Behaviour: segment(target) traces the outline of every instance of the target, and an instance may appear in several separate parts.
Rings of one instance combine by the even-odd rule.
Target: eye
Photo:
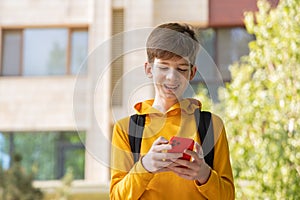
[[[185,68],[178,68],[177,70],[180,72],[187,72],[189,70]]]
[[[168,70],[168,67],[159,67],[159,69],[164,70]]]
[[[157,65],[157,68],[161,70],[164,70],[165,71],[169,69],[169,67],[165,65]]]

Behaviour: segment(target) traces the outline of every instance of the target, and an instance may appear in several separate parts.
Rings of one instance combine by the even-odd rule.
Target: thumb
[[[199,156],[199,157],[203,159],[204,158],[203,151],[202,147],[201,146],[198,142],[195,142],[195,148],[196,152]]]
[[[153,144],[153,145],[168,144],[169,142],[167,139],[161,136],[155,140]]]

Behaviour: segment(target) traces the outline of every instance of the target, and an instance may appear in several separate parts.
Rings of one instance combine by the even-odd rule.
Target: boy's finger
[[[193,158],[198,157],[198,153],[197,152],[186,149],[185,151],[184,149],[184,153],[191,156]]]
[[[166,150],[165,151],[172,149],[172,146],[169,144],[158,144],[160,145],[155,145],[154,147],[154,151],[159,152]]]
[[[170,142],[169,141],[163,137],[161,136],[155,140],[153,144],[154,145],[166,144]]]
[[[176,160],[175,163],[174,161],[175,165],[178,165],[176,167],[180,166],[183,167],[188,167],[190,165],[190,161],[185,160],[181,159]]]
[[[164,160],[162,161],[172,160],[170,161],[176,160],[182,157],[184,155],[181,153],[159,153],[155,155],[155,159],[158,160]]]
[[[199,156],[199,158],[203,159],[204,158],[203,151],[203,150],[199,143],[195,142],[195,146],[196,152]]]
[[[194,145],[194,147],[197,153],[199,152],[201,147],[199,143],[197,142],[195,142]]]

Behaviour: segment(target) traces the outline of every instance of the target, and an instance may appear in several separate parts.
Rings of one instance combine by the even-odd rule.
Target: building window
[[[240,27],[233,27],[229,28],[217,28],[199,29],[197,32],[198,38],[202,46],[205,50],[205,52],[200,54],[200,58],[198,63],[198,69],[201,75],[205,74],[205,79],[199,75],[197,75],[192,83],[192,87],[197,91],[199,87],[203,87],[203,82],[208,88],[208,84],[211,88],[215,88],[210,90],[210,94],[213,98],[213,99],[217,100],[218,96],[217,92],[220,81],[220,77],[222,82],[227,82],[231,81],[231,75],[229,70],[229,66],[235,62],[238,62],[241,57],[249,53],[248,43],[256,38],[252,35],[248,34],[244,28]],[[207,55],[209,55],[211,60],[207,59]]]
[[[217,66],[218,69],[221,74],[223,81],[227,82],[231,80],[230,72],[228,67],[232,64],[237,61],[243,56],[249,53],[248,43],[256,38],[252,35],[248,34],[244,28],[238,27],[232,28],[222,28],[212,29],[213,28],[206,29],[200,29],[198,32],[198,37],[201,44],[206,51],[210,56]],[[212,80],[216,79],[216,72],[207,72],[211,76],[206,78],[207,79]],[[199,69],[207,71],[212,69],[200,64]]]
[[[24,132],[15,132],[13,133],[0,133],[0,166],[5,169],[9,168],[11,165],[12,159],[11,159],[14,154],[19,154],[22,158],[22,166],[26,171],[30,171],[33,167],[37,167],[37,173],[35,177],[36,180],[50,180],[62,178],[68,169],[72,170],[75,179],[84,179],[85,149],[83,143],[85,139],[85,133],[69,132],[36,132],[32,133]]]
[[[17,76],[21,75],[26,76],[57,75],[76,74],[78,71],[81,64],[87,55],[88,39],[88,33],[86,29],[51,28],[25,28],[27,29],[22,29],[10,30],[12,29],[3,30],[2,47],[2,54],[1,75],[6,76]]]
[[[224,81],[230,81],[231,79],[231,75],[229,69],[228,70],[229,65],[235,62],[239,61],[240,57],[241,57],[248,54],[249,52],[248,43],[253,40],[254,40],[254,36],[247,33],[247,31],[243,28],[238,27],[234,28],[229,28],[217,29],[216,34],[216,38],[217,42],[215,59],[220,71]]]
[[[86,58],[88,51],[88,35],[87,30],[83,29],[73,29],[71,36],[71,56],[70,60],[71,74],[76,74],[79,72],[81,64],[83,63],[85,58]],[[81,71],[81,73],[86,73],[86,71]],[[86,70],[86,67],[82,69]]]
[[[3,32],[3,40],[2,45],[3,43],[2,52],[2,75],[17,75],[21,74],[21,70],[20,65],[21,67],[22,53],[21,51],[22,47],[22,39],[21,30],[9,30]]]

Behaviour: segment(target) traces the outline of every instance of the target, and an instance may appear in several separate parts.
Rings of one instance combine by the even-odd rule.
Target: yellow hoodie
[[[183,179],[172,172],[162,172],[154,174],[145,170],[140,160],[135,164],[133,158],[130,148],[128,136],[129,117],[122,119],[115,124],[113,132],[111,156],[111,175],[110,198],[118,200],[136,199],[151,200],[166,199],[179,200],[198,199],[229,200],[234,199],[234,187],[232,171],[229,156],[228,144],[224,127],[221,119],[215,115],[212,115],[215,141],[214,152],[214,169],[211,170],[211,174],[207,182],[202,185],[198,185],[196,181]],[[160,136],[165,137],[168,141],[173,135],[191,138],[201,144],[194,116],[195,109],[201,108],[201,104],[198,100],[192,99],[185,99],[174,105],[164,114],[152,107],[153,100],[148,100],[135,105],[136,112],[139,114],[146,114],[146,118],[141,147],[141,155],[145,155],[151,147],[153,142]]]

